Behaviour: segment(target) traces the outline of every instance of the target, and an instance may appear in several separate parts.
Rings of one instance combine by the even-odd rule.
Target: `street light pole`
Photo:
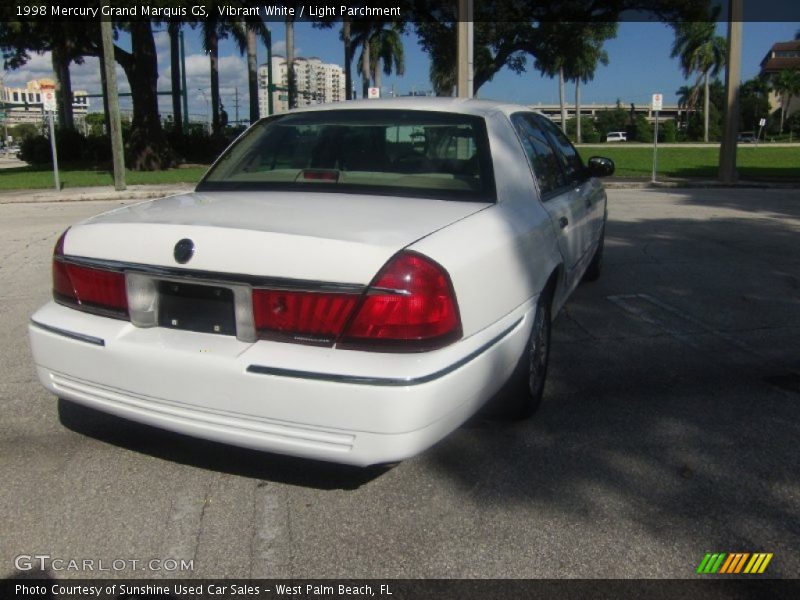
[[[184,42],[184,33],[182,28],[179,33],[180,47],[181,71],[181,85],[183,105],[183,124],[182,124],[184,133],[188,132],[189,125],[188,102],[188,93],[186,81],[185,51]]]

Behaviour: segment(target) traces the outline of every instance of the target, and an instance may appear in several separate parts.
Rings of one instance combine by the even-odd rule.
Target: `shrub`
[[[19,155],[20,159],[24,161],[35,165],[42,164],[52,164],[51,146],[49,138],[42,135],[37,135],[26,138],[21,142]]]

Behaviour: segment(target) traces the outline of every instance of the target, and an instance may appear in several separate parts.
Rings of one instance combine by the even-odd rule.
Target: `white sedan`
[[[57,397],[121,417],[189,435],[260,450],[358,465],[393,462],[415,455],[440,440],[490,401],[511,417],[529,416],[541,402],[548,362],[551,320],[581,279],[600,275],[607,199],[597,177],[613,173],[613,162],[595,156],[585,166],[565,135],[545,117],[522,106],[472,100],[440,99],[398,99],[334,104],[267,117],[249,129],[216,161],[194,192],[123,207],[71,226],[58,240],[53,255],[53,299],[30,317],[29,334],[40,382]]]

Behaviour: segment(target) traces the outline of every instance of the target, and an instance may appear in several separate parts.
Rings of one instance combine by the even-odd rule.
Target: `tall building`
[[[5,121],[9,126],[21,123],[41,123],[44,118],[41,88],[43,84],[55,85],[52,79],[42,79],[29,81],[25,88],[9,87],[4,86],[0,78],[0,102],[6,115]],[[89,99],[85,90],[74,90],[72,106],[76,124],[83,120],[89,109]]]
[[[298,107],[346,100],[344,70],[339,65],[324,63],[317,57],[306,58],[296,57],[294,63],[294,71],[298,94]],[[272,56],[272,69],[274,82],[278,89],[273,91],[273,112],[278,113],[288,111],[288,71],[286,58],[282,56]],[[258,71],[259,97],[259,113],[261,117],[268,115],[268,89],[269,81],[267,64],[262,64]]]

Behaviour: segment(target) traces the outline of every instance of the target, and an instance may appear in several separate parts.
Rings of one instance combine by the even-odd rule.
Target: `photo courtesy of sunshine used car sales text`
[[[241,583],[210,583],[198,582],[142,583],[128,582],[103,584],[95,582],[91,583],[56,583],[38,584],[15,583],[13,589],[16,597],[35,597],[104,598],[125,598],[145,596],[149,597],[182,598],[215,597],[225,598],[312,597],[327,597],[350,598],[365,597],[388,598],[392,596],[390,584],[345,583],[281,583],[277,582]]]

